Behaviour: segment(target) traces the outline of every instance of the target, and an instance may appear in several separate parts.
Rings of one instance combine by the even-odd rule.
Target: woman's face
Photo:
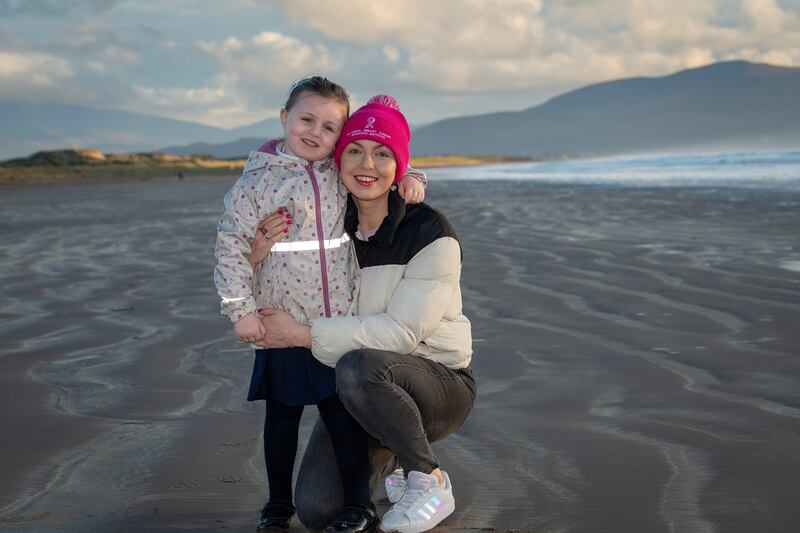
[[[387,197],[394,182],[396,171],[396,164],[393,152],[378,142],[362,138],[347,145],[341,155],[340,162],[340,176],[346,188],[357,199],[363,201],[382,201]]]

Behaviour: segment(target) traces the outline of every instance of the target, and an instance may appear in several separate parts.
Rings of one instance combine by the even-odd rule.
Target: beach
[[[464,313],[472,320],[475,352],[472,365],[479,387],[477,403],[462,429],[434,447],[455,488],[456,510],[438,531],[627,532],[797,532],[800,522],[800,252],[800,192],[746,188],[569,185],[510,180],[431,181],[426,201],[446,214],[462,241]],[[233,338],[231,324],[221,315],[212,279],[215,227],[234,176],[79,184],[0,186],[0,471],[0,532],[252,531],[266,492],[261,443],[263,404],[245,402],[253,351]],[[303,443],[317,415],[309,406],[300,428]],[[291,531],[305,531],[295,518]]]

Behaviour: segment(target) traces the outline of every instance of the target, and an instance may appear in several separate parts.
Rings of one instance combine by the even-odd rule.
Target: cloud
[[[135,84],[134,89],[136,102],[129,107],[144,108],[174,118],[197,121],[222,127],[233,127],[258,121],[267,116],[277,116],[293,82],[310,74],[336,72],[341,66],[324,45],[307,43],[298,38],[271,31],[262,31],[245,40],[232,36],[216,41],[197,42],[196,49],[214,62],[218,69],[217,73],[200,87],[153,87],[146,84]]]
[[[216,61],[222,68],[221,78],[227,84],[234,84],[245,91],[278,89],[285,91],[291,82],[310,73],[322,71],[331,72],[338,70],[340,66],[324,44],[309,44],[297,38],[271,31],[262,31],[247,41],[242,41],[235,37],[231,37],[219,42],[203,42],[198,45],[201,50]]]
[[[141,97],[155,99],[158,105],[166,105],[165,101],[158,101],[158,97],[183,94],[181,91],[189,91],[189,102],[197,105],[194,110],[194,120],[201,114],[204,122],[222,126],[234,126],[259,120],[265,115],[276,115],[288,93],[291,83],[310,74],[336,72],[341,65],[324,45],[307,43],[299,39],[277,32],[263,31],[246,40],[230,37],[216,42],[202,42],[197,45],[198,49],[217,64],[219,71],[204,88],[196,89],[162,89],[149,94],[139,91]],[[198,98],[209,98],[200,102]]]
[[[220,86],[191,88],[167,87],[152,87],[141,85],[133,85],[133,97],[128,102],[127,109],[150,114],[229,128],[250,124],[262,119],[268,114],[276,116],[280,107],[279,103],[272,110],[262,105],[250,103],[245,97],[227,92]]]
[[[78,11],[98,12],[108,10],[123,0],[71,0],[67,1],[63,0],[0,0],[0,16],[7,17],[25,15],[30,15],[50,17],[60,16],[70,12]]]
[[[400,58],[400,52],[396,47],[392,46],[384,46],[382,49],[383,54],[388,61],[393,64],[398,62]]]
[[[607,0],[603,2],[580,0],[546,3],[541,0],[460,0],[456,2],[421,0],[396,0],[390,4],[373,0],[352,0],[345,3],[321,3],[311,0],[279,0],[271,5],[280,10],[301,30],[293,35],[276,31],[262,31],[243,39],[241,35],[197,43],[197,48],[217,66],[219,72],[200,87],[192,88],[136,86],[136,92],[141,104],[178,118],[197,120],[221,126],[233,126],[277,114],[291,82],[310,74],[323,73],[353,89],[354,103],[365,93],[372,94],[378,79],[385,89],[399,86],[446,96],[492,94],[500,100],[490,105],[502,106],[503,94],[552,94],[587,83],[638,75],[662,75],[724,59],[736,58],[800,65],[800,47],[782,46],[793,41],[787,34],[800,29],[796,13],[770,0],[744,0],[733,5],[726,0]],[[258,0],[243,0],[255,6]]]
[[[320,2],[316,0],[174,0],[170,2],[118,0],[0,0],[0,97],[13,100],[34,99],[127,109],[231,127],[277,115],[292,82],[313,73],[327,75],[349,89],[355,106],[377,92],[392,92],[419,122],[443,116],[526,107],[564,91],[589,83],[632,76],[657,76],[721,60],[742,59],[800,67],[800,0],[391,0],[349,0],[345,2]]]
[[[541,0],[460,0],[456,2],[421,0],[396,0],[390,3],[367,0],[354,0],[344,3],[320,3],[313,0],[280,0],[274,5],[296,24],[315,30],[328,39],[329,46],[359,44],[365,52],[371,46],[383,51],[384,61],[395,65],[395,81],[442,93],[469,93],[524,90],[552,86],[566,86],[636,75],[660,75],[733,57],[800,65],[800,23],[797,12],[772,0],[605,0],[573,0],[545,3]]]
[[[60,53],[72,54],[86,61],[101,61],[121,67],[127,67],[138,63],[142,56],[142,47],[151,47],[155,41],[153,34],[148,32],[139,31],[134,34],[129,30],[114,27],[111,22],[100,19],[92,19],[71,27],[62,35],[48,45],[50,49],[56,50]]]
[[[18,99],[21,94],[29,97],[37,95],[56,87],[73,76],[74,72],[72,65],[66,60],[52,55],[36,52],[22,52],[0,51],[0,99]]]
[[[781,8],[774,0],[743,0],[742,5],[743,12],[749,17],[753,24],[754,29],[757,34],[763,37],[782,33],[789,26],[796,25],[797,21],[797,15]]]
[[[178,110],[183,108],[194,110],[200,106],[214,105],[220,102],[225,96],[224,92],[219,89],[204,88],[196,89],[160,88],[154,88],[138,85],[134,85],[134,91],[141,97],[153,104],[162,107]]]

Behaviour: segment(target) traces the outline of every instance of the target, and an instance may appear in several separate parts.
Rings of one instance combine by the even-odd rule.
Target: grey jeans
[[[398,465],[408,471],[416,470],[428,473],[440,466],[429,444],[450,435],[461,426],[474,404],[476,385],[470,369],[453,370],[441,364],[419,357],[378,350],[358,350],[345,354],[336,365],[337,391],[342,402],[351,414],[371,436],[369,449],[371,490]],[[299,520],[309,529],[322,529],[338,514],[343,502],[341,483],[330,438],[324,425],[318,421],[311,434],[300,468],[295,488],[295,503]]]

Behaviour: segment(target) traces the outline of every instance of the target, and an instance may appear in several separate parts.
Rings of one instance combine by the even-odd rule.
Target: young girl
[[[268,142],[249,155],[243,174],[225,197],[225,212],[219,223],[215,255],[218,260],[214,275],[223,313],[232,320],[237,337],[244,342],[257,342],[265,333],[256,313],[261,307],[282,309],[304,324],[312,318],[355,315],[357,270],[343,225],[348,191],[342,186],[331,155],[349,111],[349,97],[342,87],[318,75],[295,83],[280,116],[286,137]],[[335,370],[318,362],[307,348],[257,350],[248,397],[249,401],[264,399],[267,404],[264,432],[264,447],[270,496],[260,515],[258,531],[285,531],[294,512],[291,483],[297,444],[298,428],[304,405],[316,404],[323,421],[332,436],[344,492],[344,510],[328,529],[339,531],[355,531],[376,521],[369,495],[366,439],[335,394]],[[398,189],[407,200],[422,201],[424,175],[414,172]],[[263,238],[271,247],[270,254],[259,264],[250,262],[251,241]]]

